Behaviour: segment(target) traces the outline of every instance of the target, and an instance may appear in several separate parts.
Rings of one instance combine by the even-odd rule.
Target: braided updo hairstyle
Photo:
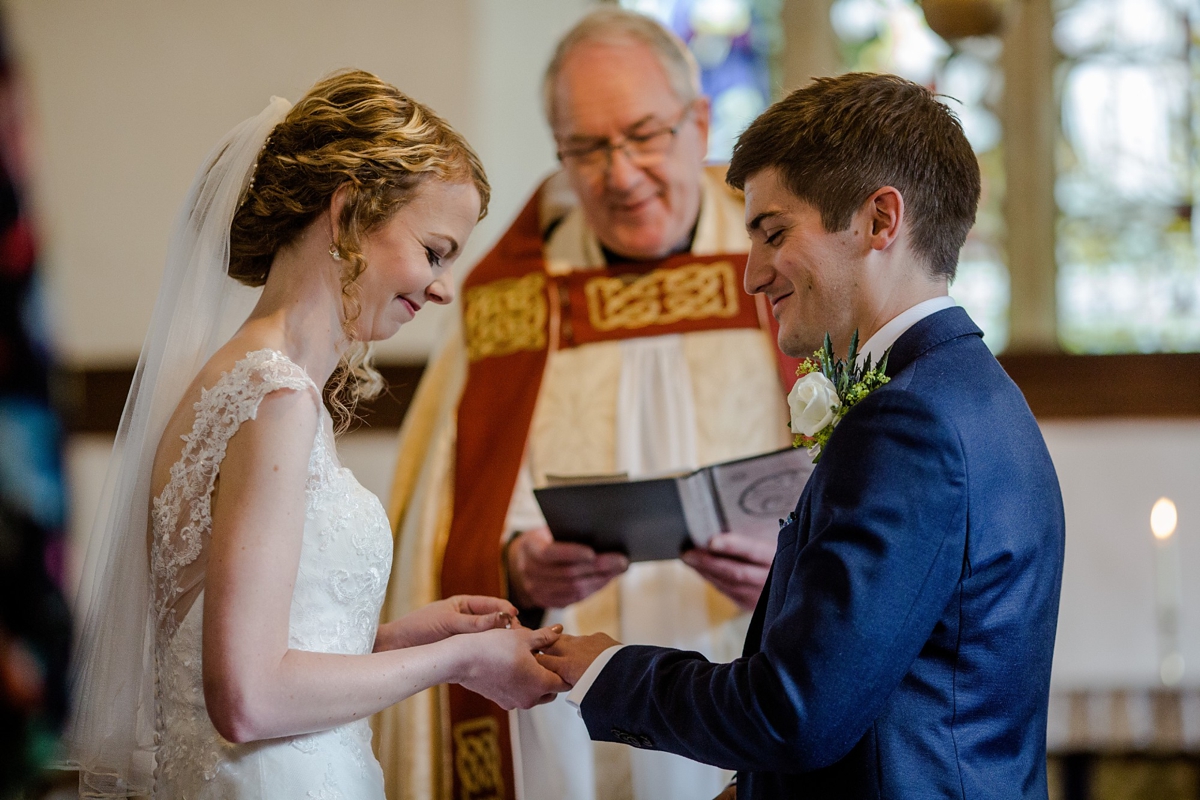
[[[263,286],[276,253],[297,239],[315,218],[328,209],[334,192],[345,185],[347,192],[333,244],[344,265],[341,280],[346,333],[359,313],[356,280],[368,266],[361,250],[361,237],[384,223],[414,196],[422,181],[429,179],[472,183],[480,194],[480,218],[485,216],[491,191],[480,159],[463,138],[431,110],[372,74],[361,70],[342,70],[316,83],[272,131],[260,153],[247,192],[231,223],[229,275],[245,285]],[[355,342],[331,378],[326,393],[344,428],[358,400],[376,396],[383,388],[381,376],[371,365],[367,343]]]

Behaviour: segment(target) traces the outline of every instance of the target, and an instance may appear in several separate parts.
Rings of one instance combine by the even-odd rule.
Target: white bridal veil
[[[71,679],[74,707],[66,738],[68,760],[80,769],[80,797],[109,798],[151,794],[155,745],[154,654],[148,547],[150,475],[154,455],[168,419],[201,366],[247,316],[258,293],[227,277],[231,222],[266,138],[292,107],[285,99],[274,98],[261,113],[239,124],[210,152],[190,189],[171,236],[163,281],[119,426],[102,497],[89,544],[76,607],[77,634]]]

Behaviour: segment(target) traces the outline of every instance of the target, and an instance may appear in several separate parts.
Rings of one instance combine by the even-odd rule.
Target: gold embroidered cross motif
[[[504,800],[505,792],[503,775],[501,769],[501,757],[496,720],[490,717],[480,717],[456,724],[453,728],[456,773],[461,785],[461,794],[458,800]]]
[[[717,317],[734,317],[739,311],[739,290],[735,268],[731,263],[722,261],[706,264],[694,264],[668,269],[661,269],[639,276],[598,277],[588,280],[584,287],[590,324],[598,330],[630,329]]]
[[[506,355],[519,351],[544,349],[546,345],[546,331],[548,311],[545,293],[545,277],[543,273],[534,273],[520,278],[502,279],[469,289],[464,296],[464,320],[466,344],[470,361]]]

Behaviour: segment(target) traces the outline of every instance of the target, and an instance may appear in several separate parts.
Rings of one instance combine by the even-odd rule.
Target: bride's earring
[[[331,243],[328,251],[330,256],[336,261],[341,261],[343,257],[336,243],[332,242]]]

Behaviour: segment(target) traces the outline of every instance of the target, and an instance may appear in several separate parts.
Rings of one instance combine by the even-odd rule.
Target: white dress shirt
[[[872,335],[860,349],[859,360],[865,359],[869,355],[876,363],[881,355],[899,339],[899,337],[919,321],[939,311],[956,306],[956,302],[950,296],[939,296],[916,304],[893,318]],[[618,650],[626,645],[617,644],[603,651],[591,664],[567,696],[567,702],[578,710],[594,681]]]
[[[859,360],[864,359],[869,355],[873,362],[877,362],[884,352],[896,342],[900,336],[919,321],[939,311],[956,306],[956,302],[950,296],[939,296],[921,302],[901,313],[885,324],[862,345],[859,352]]]

